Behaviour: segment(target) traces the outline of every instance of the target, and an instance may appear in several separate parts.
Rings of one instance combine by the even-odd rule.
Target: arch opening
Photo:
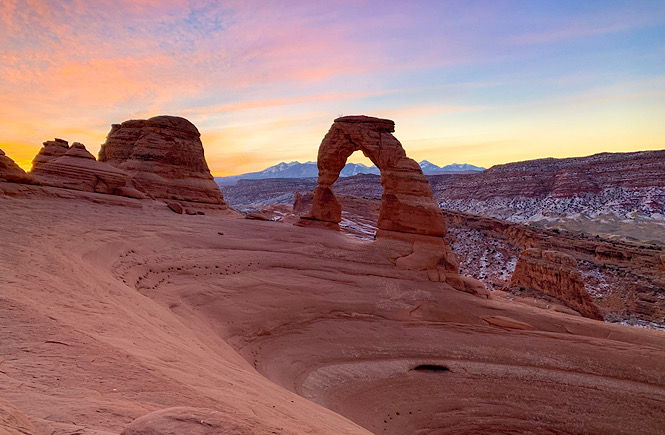
[[[313,199],[312,212],[305,218],[337,224],[341,221],[341,205],[335,196],[332,187],[351,154],[356,151],[360,151],[379,168],[383,190],[377,227],[382,230],[442,237],[446,234],[445,222],[437,204],[434,200],[430,187],[417,162],[407,157],[402,145],[392,134],[394,130],[394,121],[364,116],[349,116],[336,119],[320,145],[317,161],[319,173]]]
[[[318,174],[317,185],[314,191],[310,213],[301,217],[297,225],[306,226],[318,223],[325,227],[338,230],[342,217],[342,208],[331,187],[338,178],[350,155],[359,150],[376,165],[380,172],[382,193],[377,225],[376,242],[391,241],[385,246],[394,252],[389,255],[399,269],[426,271],[428,278],[433,281],[443,281],[460,290],[485,296],[489,294],[482,283],[459,275],[459,267],[454,255],[445,239],[446,227],[442,212],[433,197],[429,183],[417,162],[407,157],[402,145],[392,134],[395,130],[395,123],[390,120],[360,115],[337,118],[325,136],[319,148],[317,159]]]

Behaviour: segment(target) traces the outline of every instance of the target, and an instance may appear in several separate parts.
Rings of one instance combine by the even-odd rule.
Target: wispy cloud
[[[513,34],[505,38],[506,42],[517,45],[543,44],[575,39],[591,37],[623,32],[649,27],[665,25],[665,6],[656,2],[629,2],[616,9],[610,10],[598,10],[573,16],[553,17],[546,22],[542,22],[542,27],[536,31]]]
[[[400,140],[417,147],[416,139],[464,135],[464,129],[501,137],[483,137],[474,143],[492,143],[492,139],[520,141],[531,133],[533,116],[539,113],[560,113],[578,104],[596,107],[603,98],[616,106],[625,104],[630,117],[649,120],[663,88],[652,78],[662,76],[662,56],[665,21],[665,7],[657,2],[601,2],[591,5],[570,1],[553,2],[509,1],[391,1],[357,0],[322,2],[303,1],[177,0],[22,0],[0,1],[0,117],[4,120],[0,143],[15,150],[37,150],[42,141],[56,136],[84,142],[95,153],[112,123],[165,113],[187,116],[204,132],[206,151],[217,173],[256,169],[277,159],[314,158],[318,144],[334,117],[342,113],[366,113],[396,119]],[[576,112],[589,125],[601,125],[599,111]],[[648,130],[650,138],[660,131],[658,125],[640,121],[640,131]],[[643,84],[637,87],[621,88],[632,80]]]

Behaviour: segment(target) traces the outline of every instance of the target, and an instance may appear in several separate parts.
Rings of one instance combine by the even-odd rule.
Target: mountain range
[[[245,179],[290,178],[316,178],[318,175],[318,170],[316,162],[311,161],[303,163],[295,161],[289,163],[283,162],[260,171],[225,177],[215,177],[215,180],[219,186],[230,186],[235,185],[238,180]],[[426,160],[419,162],[424,174],[429,175],[448,173],[469,173],[482,172],[485,168],[467,164],[461,164],[455,163],[441,167]],[[347,177],[359,174],[380,174],[379,169],[373,165],[369,167],[361,163],[347,163],[340,173],[340,177]]]

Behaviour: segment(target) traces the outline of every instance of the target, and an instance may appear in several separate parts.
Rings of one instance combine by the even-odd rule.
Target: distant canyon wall
[[[429,177],[434,195],[442,208],[500,218],[515,222],[539,222],[547,226],[558,224],[569,224],[568,229],[602,233],[621,232],[622,219],[645,220],[665,224],[665,150],[628,153],[604,153],[585,157],[561,159],[542,159],[495,166],[481,173],[468,175],[442,175]],[[649,240],[649,234],[636,232],[633,237],[643,240]],[[624,228],[627,236],[636,229]]]

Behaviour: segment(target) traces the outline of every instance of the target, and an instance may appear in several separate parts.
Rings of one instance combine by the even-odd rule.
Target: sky
[[[315,161],[319,144],[336,116],[362,114],[395,120],[396,132],[409,157],[439,164],[468,163],[484,167],[534,158],[583,156],[595,153],[665,149],[665,1],[557,0],[322,1],[70,0],[0,0],[0,148],[26,170],[43,142],[56,137],[83,143],[96,155],[112,124],[164,114],[182,116],[193,122],[201,132],[207,160],[213,175],[222,176],[260,170],[282,161]],[[349,160],[368,163],[359,152]]]

